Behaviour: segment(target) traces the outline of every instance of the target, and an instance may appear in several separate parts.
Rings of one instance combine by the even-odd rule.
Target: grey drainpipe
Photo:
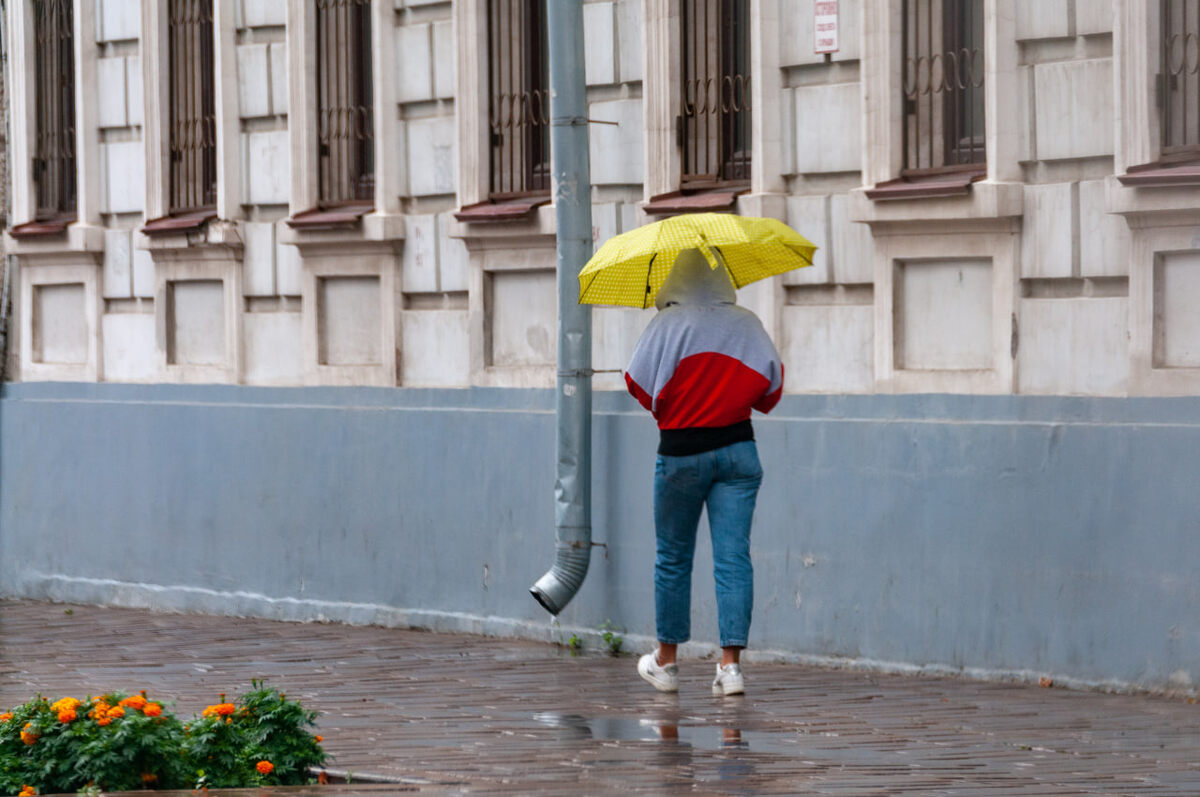
[[[591,550],[591,308],[578,304],[578,272],[592,255],[592,232],[582,13],[582,0],[547,0],[551,125],[554,197],[557,231],[558,340],[557,345],[556,438],[557,460],[555,490],[556,556],[554,566],[531,587],[532,596],[550,613],[556,616],[575,595],[587,574]]]

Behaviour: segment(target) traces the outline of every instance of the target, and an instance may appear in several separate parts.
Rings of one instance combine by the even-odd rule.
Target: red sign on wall
[[[818,54],[835,52],[839,50],[838,35],[838,0],[815,0],[814,5],[814,52]]]

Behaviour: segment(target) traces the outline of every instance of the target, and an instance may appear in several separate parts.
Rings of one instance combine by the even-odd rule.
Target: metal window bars
[[[986,162],[984,115],[984,89],[983,0],[904,0],[902,7],[902,32],[903,168],[905,174],[962,169],[974,169]]]
[[[374,201],[375,174],[370,0],[316,0],[318,154],[319,200],[323,207]]]
[[[489,191],[491,198],[519,197],[547,193],[551,186],[548,40],[544,0],[488,0],[487,9],[489,74],[488,79]]]
[[[37,45],[35,54],[36,138],[34,145],[33,174],[36,186],[36,216],[38,220],[57,219],[73,214],[77,207],[75,95],[73,13],[72,0],[36,0],[33,4],[35,37]]]
[[[684,188],[699,189],[709,186],[749,182],[751,175],[751,80],[749,34],[749,0],[684,0],[681,7],[681,64],[682,68],[681,111],[677,118],[677,137],[682,159],[681,180]]]
[[[213,37],[213,0],[170,0],[168,10],[169,95],[169,212],[176,214],[216,207],[217,169]]]
[[[1161,38],[1161,59],[1157,96],[1160,114],[1162,156],[1164,160],[1191,160],[1200,157],[1200,0],[1160,0]]]

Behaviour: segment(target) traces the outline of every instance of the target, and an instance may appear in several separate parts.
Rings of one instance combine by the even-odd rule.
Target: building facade
[[[766,464],[809,485],[765,500],[759,556],[785,556],[763,576],[772,625],[755,644],[800,654],[1014,673],[1040,668],[1085,681],[1188,689],[1200,673],[1200,592],[1177,564],[1200,552],[1185,520],[1197,499],[1176,475],[1200,464],[1185,444],[1175,460],[1144,464],[1140,446],[1169,427],[1178,442],[1198,437],[1189,403],[1200,378],[1200,116],[1200,0],[597,0],[583,5],[595,242],[672,213],[706,209],[781,218],[820,246],[814,266],[742,290],[738,299],[761,316],[784,357],[787,394]],[[535,605],[489,597],[499,578],[517,595],[549,556],[548,488],[543,465],[511,474],[530,504],[509,502],[497,535],[530,557],[494,552],[462,591],[393,590],[370,566],[345,564],[308,609],[288,609],[318,577],[291,569],[256,586],[257,573],[156,580],[65,565],[37,548],[41,534],[77,546],[94,518],[146,542],[176,523],[195,553],[244,544],[247,526],[278,527],[278,501],[303,546],[321,548],[325,527],[359,523],[363,557],[381,528],[400,528],[385,559],[420,583],[436,578],[419,537],[456,499],[433,488],[394,504],[377,473],[429,476],[430,461],[450,470],[507,462],[527,423],[541,442],[555,373],[556,293],[545,18],[539,2],[503,0],[8,0],[7,17],[11,221],[6,243],[18,266],[10,385],[0,408],[0,540],[35,564],[36,576],[7,570],[5,593],[116,601],[349,619],[458,616],[504,618],[504,629],[534,634]],[[600,307],[593,312],[598,421],[597,494],[649,500],[634,471],[654,446],[623,396],[620,372],[651,313]],[[610,544],[607,576],[595,576],[568,618],[583,626],[615,615],[636,634],[652,634],[647,613],[620,595],[641,594],[644,516],[600,508],[597,527]],[[367,448],[336,454],[358,497],[319,498],[281,481],[260,501],[206,472],[200,453],[217,446],[230,479],[254,481],[272,467],[314,487],[282,460],[301,454],[285,430],[321,448],[352,437]],[[1134,642],[1103,627],[1119,584],[1133,590],[1131,607],[1157,607],[1151,637]],[[375,406],[411,427],[403,449],[373,449],[360,434]],[[492,528],[494,515],[462,508],[445,557],[481,544],[469,526]],[[78,457],[76,478],[106,485],[63,497],[48,447]],[[915,537],[860,573],[851,566],[894,528]],[[1023,584],[1053,607],[1048,613],[1000,595],[1004,583]],[[845,605],[901,615],[890,627],[846,619]],[[121,412],[145,404],[160,408],[155,437]],[[1057,621],[1082,615],[1089,630],[1059,646]],[[1135,555],[1137,579],[1117,560],[1143,534],[1155,553]],[[1013,539],[1049,552],[1022,564],[1003,555]],[[824,483],[840,506],[792,503]],[[824,582],[812,563],[841,562],[847,582]],[[110,473],[114,448],[139,479]],[[952,579],[928,578],[941,549]],[[306,432],[287,419],[319,404]],[[455,440],[472,455],[426,454]],[[239,507],[220,524],[202,506]],[[1123,488],[1128,505],[1095,507]],[[962,609],[939,630],[931,615]],[[990,485],[965,487],[967,470]],[[1149,646],[1148,663],[1128,651]]]

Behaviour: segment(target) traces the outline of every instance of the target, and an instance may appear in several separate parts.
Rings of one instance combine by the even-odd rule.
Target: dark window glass
[[[1162,135],[1162,155],[1168,160],[1200,158],[1200,0],[1161,0],[1161,21],[1162,39],[1158,97]]]
[[[175,213],[214,207],[216,203],[216,146],[212,0],[170,0],[168,22],[169,88],[170,212]]]
[[[983,0],[904,0],[902,7],[902,75],[904,168],[906,172],[960,168],[976,168],[985,162]]]
[[[749,182],[751,174],[751,144],[749,0],[683,0],[681,8],[681,39],[682,108],[677,120],[677,136],[682,152],[682,180],[684,188],[702,188],[708,185]]]
[[[489,192],[492,197],[516,196],[547,193],[551,186],[550,159],[548,45],[544,0],[488,0],[488,55]]]
[[[36,217],[41,220],[74,215],[77,206],[73,13],[71,0],[36,0],[33,4],[36,45],[35,59],[36,137],[34,145],[33,176],[36,186]]]
[[[318,152],[320,201],[323,206],[374,201],[374,146],[370,0],[316,0]]]

